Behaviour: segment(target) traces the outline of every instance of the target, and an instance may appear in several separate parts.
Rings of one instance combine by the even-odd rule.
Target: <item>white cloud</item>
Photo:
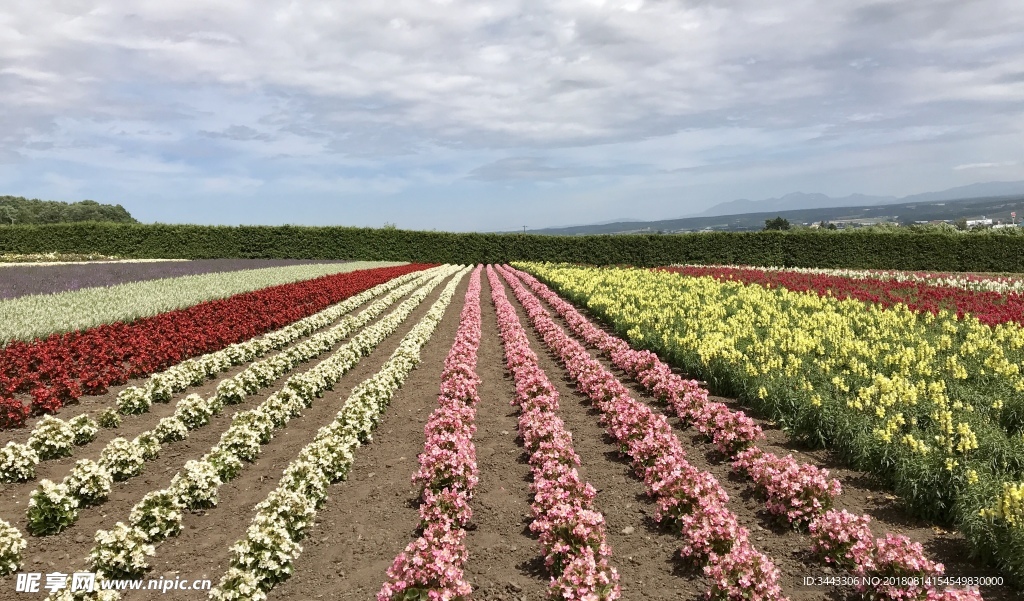
[[[965,164],[958,165],[954,167],[954,170],[960,171],[961,170],[986,169],[1001,167],[1013,166],[1017,164],[1015,161],[1005,161],[1003,162],[989,162]]]
[[[600,176],[625,186],[622,195],[655,187],[666,197],[679,182],[718,183],[726,195],[745,177],[752,197],[775,169],[796,190],[809,175],[858,164],[897,145],[905,154],[891,166],[895,177],[910,178],[907,162],[940,170],[950,186],[991,167],[1024,177],[1004,138],[1024,134],[1024,7],[1018,0],[934,0],[930,2],[786,0],[769,4],[752,0],[494,0],[303,2],[268,0],[262,3],[143,0],[139,2],[38,0],[4,7],[0,13],[0,83],[6,94],[0,121],[0,164],[23,163],[22,186],[39,174],[65,168],[77,178],[115,178],[158,186],[148,175],[191,176],[253,196],[312,180],[318,188],[386,195],[462,182],[508,186],[556,182],[562,192]],[[918,192],[941,181],[922,172],[898,185]]]

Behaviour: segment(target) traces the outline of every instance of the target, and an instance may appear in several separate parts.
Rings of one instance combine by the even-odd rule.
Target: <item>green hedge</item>
[[[521,260],[648,266],[676,263],[729,264],[905,269],[916,270],[1024,272],[1024,236],[862,231],[715,232],[678,235],[556,236],[430,232],[342,227],[149,225],[141,224],[79,223],[0,227],[0,253],[70,252],[115,255],[137,258],[290,258],[388,260],[461,263]]]

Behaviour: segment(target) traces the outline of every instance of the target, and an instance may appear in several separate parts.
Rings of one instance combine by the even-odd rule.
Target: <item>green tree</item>
[[[75,203],[68,203],[56,201],[47,201],[9,196],[0,196],[0,223],[31,224],[82,222],[103,222],[138,223],[121,205],[102,204],[92,200],[86,200]]]
[[[791,229],[791,225],[788,220],[780,216],[773,219],[769,219],[765,220],[765,225],[764,230],[787,230]]]

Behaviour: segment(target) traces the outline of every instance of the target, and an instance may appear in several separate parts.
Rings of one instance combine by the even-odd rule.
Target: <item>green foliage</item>
[[[791,225],[788,220],[780,216],[772,219],[766,219],[765,222],[764,230],[777,230],[782,231],[791,229]]]
[[[824,231],[811,229],[755,232],[713,232],[676,235],[570,236],[427,232],[403,230],[336,227],[148,225],[137,224],[85,223],[0,227],[0,252],[90,252],[136,258],[283,258],[415,261],[446,263],[489,263],[522,260],[614,265],[653,266],[680,263],[995,272],[1024,272],[1024,236],[998,230],[973,233],[916,232],[907,228]]]
[[[74,203],[41,200],[10,196],[0,196],[0,225],[41,224],[94,222],[138,223],[121,205],[101,204],[92,200],[85,200]]]

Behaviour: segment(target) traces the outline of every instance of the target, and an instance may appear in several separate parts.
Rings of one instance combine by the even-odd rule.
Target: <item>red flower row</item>
[[[119,322],[72,333],[58,334],[30,342],[12,342],[0,351],[0,428],[21,426],[30,413],[56,413],[61,407],[85,394],[102,394],[111,386],[159,371],[186,359],[221,349],[304,318],[346,298],[406,273],[424,269],[432,265],[410,264],[403,266],[356,271],[271,287],[152,316],[129,323]],[[26,406],[13,396],[19,393],[31,394],[31,406]]]
[[[961,289],[918,282],[872,279],[858,279],[833,275],[800,273],[788,271],[778,271],[741,267],[702,267],[692,266],[659,268],[669,272],[695,277],[713,277],[717,279],[764,286],[780,286],[796,292],[815,292],[822,296],[828,295],[840,299],[852,299],[879,304],[888,308],[900,303],[915,311],[926,311],[936,314],[941,310],[953,311],[960,317],[971,315],[988,325],[1010,322],[1024,324],[1024,295],[1012,292],[1004,293]]]

